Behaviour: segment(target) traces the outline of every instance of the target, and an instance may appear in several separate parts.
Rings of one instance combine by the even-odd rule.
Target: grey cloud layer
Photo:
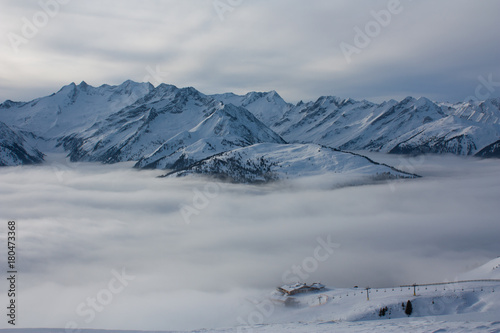
[[[354,45],[355,27],[364,29],[367,23],[374,20],[371,11],[387,10],[389,1],[334,2],[330,1],[246,1],[223,14],[224,21],[220,20],[212,0],[196,1],[73,1],[61,6],[58,13],[26,44],[20,45],[18,54],[12,51],[7,32],[21,34],[23,16],[29,20],[41,9],[38,2],[23,3],[9,2],[2,5],[5,18],[0,24],[4,39],[0,45],[2,69],[0,99],[14,99],[27,100],[54,92],[65,84],[84,80],[93,85],[120,83],[127,79],[142,81],[147,74],[146,66],[159,67],[166,73],[161,80],[181,86],[194,86],[207,94],[231,91],[242,93],[252,90],[276,90],[290,101],[314,99],[321,95],[374,99],[401,98],[407,95],[423,95],[440,100],[462,100],[474,93],[478,76],[493,74],[496,81],[500,81],[500,47],[495,43],[500,5],[497,1],[400,1],[401,10],[359,54],[354,54],[348,65],[339,46],[342,41]]]

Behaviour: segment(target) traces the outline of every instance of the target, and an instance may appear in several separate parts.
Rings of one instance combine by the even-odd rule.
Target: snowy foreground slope
[[[274,332],[283,333],[303,333],[322,332],[351,333],[355,332],[364,333],[378,332],[399,333],[404,332],[427,333],[434,332],[438,333],[451,332],[459,333],[480,332],[496,333],[500,332],[500,321],[495,321],[467,320],[467,317],[462,317],[463,321],[459,321],[456,316],[443,316],[443,318],[437,317],[433,317],[426,319],[406,319],[386,320],[370,322],[337,322],[282,324],[262,325],[250,328],[203,329],[190,332],[194,333],[220,333],[243,332],[253,332],[270,333]],[[70,333],[72,330],[58,329],[0,329],[0,333]],[[87,330],[83,329],[77,331],[81,333],[184,333],[180,331],[134,331],[112,330]]]
[[[369,301],[366,288],[330,288],[314,293],[293,295],[299,305],[292,307],[287,307],[272,301],[276,292],[270,293],[269,297],[256,300],[248,310],[248,315],[237,318],[241,326],[230,328],[192,330],[192,332],[353,332],[500,332],[500,281],[489,280],[500,276],[500,257],[460,277],[479,279],[479,281],[454,281],[437,285],[419,285],[415,286],[416,296],[413,287],[403,287],[375,288],[369,289]],[[56,333],[71,332],[94,333],[132,333],[140,331],[39,329],[0,329],[0,332],[39,333]],[[412,304],[413,310],[410,316],[406,315],[404,306],[409,299]],[[382,308],[386,308],[385,314],[380,314]]]

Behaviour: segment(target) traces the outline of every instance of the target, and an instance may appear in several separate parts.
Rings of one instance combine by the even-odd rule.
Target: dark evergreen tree
[[[413,310],[411,301],[409,299],[406,305],[405,311],[405,315],[406,313],[409,317],[411,315]]]
[[[385,316],[387,311],[388,311],[388,307],[387,306],[383,308],[380,308],[379,313],[379,317]]]

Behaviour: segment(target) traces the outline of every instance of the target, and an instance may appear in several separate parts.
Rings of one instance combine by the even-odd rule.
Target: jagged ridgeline
[[[183,173],[210,173],[209,165],[216,165],[219,172],[223,163],[235,170],[255,169],[255,159],[266,156],[270,164],[261,165],[264,170],[257,178],[272,178],[279,174],[273,165],[301,165],[308,172],[313,169],[319,172],[329,168],[322,151],[319,156],[312,156],[310,146],[296,146],[316,144],[312,151],[326,147],[343,150],[366,150],[400,154],[445,153],[486,157],[498,157],[500,153],[500,100],[472,101],[454,104],[433,102],[425,98],[407,98],[401,101],[392,100],[379,104],[327,96],[313,102],[293,104],[287,103],[274,91],[262,93],[252,92],[245,95],[226,94],[206,95],[193,88],[178,88],[172,85],[162,84],[155,88],[151,84],[127,81],[120,85],[93,87],[84,83],[67,85],[54,94],[27,102],[6,101],[0,105],[0,165],[16,165],[42,162],[44,153],[64,150],[72,161],[94,161],[108,163],[135,161],[137,168],[172,169]],[[239,162],[237,156],[249,156],[251,152],[258,155]],[[305,158],[317,164],[295,163]],[[376,171],[390,174],[394,169]],[[280,161],[273,159],[279,155]]]

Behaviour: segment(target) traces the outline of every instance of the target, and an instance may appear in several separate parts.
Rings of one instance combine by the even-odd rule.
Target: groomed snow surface
[[[423,333],[444,333],[449,332],[458,333],[481,332],[496,333],[500,332],[500,321],[498,321],[498,314],[491,312],[485,316],[451,315],[433,317],[417,318],[409,318],[373,321],[343,322],[301,323],[259,325],[251,327],[246,327],[211,329],[203,329],[188,332],[197,333],[228,333],[232,332],[263,333],[269,333],[273,332],[282,333],[300,333],[323,332],[348,333],[358,332],[361,333],[383,332],[394,333],[408,332]],[[0,333],[68,333],[73,331],[64,329],[37,329],[0,329]],[[92,330],[82,329],[74,332],[87,333],[182,333],[189,331],[159,331],[105,330]]]

